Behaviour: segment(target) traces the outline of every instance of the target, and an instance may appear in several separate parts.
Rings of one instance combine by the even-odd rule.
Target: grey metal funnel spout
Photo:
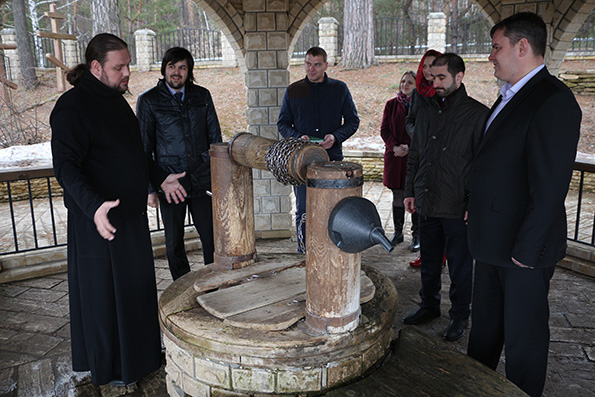
[[[375,206],[371,201],[361,197],[352,196],[342,199],[334,208],[329,217],[328,230],[329,236],[335,245],[344,252],[353,253],[361,252],[370,247],[377,244],[381,244],[386,251],[390,252],[394,249],[385,235],[384,231],[381,226],[381,221]]]

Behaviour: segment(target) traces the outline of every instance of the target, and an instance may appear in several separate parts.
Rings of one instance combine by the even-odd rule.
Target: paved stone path
[[[118,395],[145,396],[166,396],[164,367],[141,380],[136,386],[127,388],[93,387],[88,373],[75,373],[71,371],[67,278],[65,273],[0,285],[0,396],[114,396]],[[552,281],[550,297],[551,307],[551,344],[545,396],[595,396],[595,279],[559,268]],[[399,294],[399,306],[394,328],[397,333],[403,326],[400,318],[419,303],[419,271],[408,266],[408,262],[416,256],[408,251],[409,231],[404,241],[390,255],[377,246],[362,253],[362,263],[373,266],[391,278]],[[364,196],[375,202],[388,235],[392,235],[391,193],[379,183],[365,183]],[[448,300],[443,299],[441,317],[419,328],[430,335],[460,351],[466,352],[467,334],[457,342],[444,342],[439,337],[448,322]],[[295,252],[297,245],[293,239],[259,240],[256,247],[259,252]],[[172,281],[164,258],[156,258],[155,265],[158,289],[161,293]],[[201,252],[192,252],[189,257],[194,270],[203,265]],[[448,274],[444,271],[442,297],[448,297]],[[352,395],[347,386],[343,395]],[[499,365],[499,372],[503,372],[503,365]]]

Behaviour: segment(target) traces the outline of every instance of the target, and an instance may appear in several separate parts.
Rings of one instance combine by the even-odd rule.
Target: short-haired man
[[[492,50],[489,59],[494,65],[496,77],[504,82],[500,97],[493,106],[474,160],[470,181],[469,218],[469,247],[476,261],[473,303],[473,317],[467,354],[496,370],[504,344],[507,377],[530,396],[541,396],[545,384],[549,341],[549,321],[548,291],[555,264],[565,256],[567,227],[564,203],[571,178],[581,124],[581,111],[571,91],[556,78],[550,75],[544,64],[547,34],[546,25],[538,15],[531,13],[519,13],[497,23],[491,30]]]
[[[155,208],[160,206],[165,232],[167,257],[170,271],[174,280],[189,272],[190,268],[184,244],[185,222],[187,207],[190,212],[202,244],[204,264],[213,263],[214,245],[211,197],[207,194],[211,189],[209,148],[210,144],[222,141],[219,122],[210,92],[205,88],[195,84],[193,73],[194,61],[189,51],[178,46],[166,51],[162,60],[161,73],[163,77],[155,87],[145,92],[138,98],[137,112],[146,154],[154,159],[165,171],[178,173],[185,172],[186,176],[180,180],[188,195],[184,202],[170,203],[166,200],[162,192],[157,192],[151,186],[147,204]]]
[[[158,369],[161,364],[161,342],[158,321],[156,280],[146,212],[147,188],[149,180],[164,191],[168,200],[184,201],[185,191],[178,181],[183,174],[169,175],[148,159],[144,153],[137,120],[122,94],[128,89],[130,56],[126,43],[114,35],[105,33],[95,36],[89,43],[85,53],[86,63],[78,65],[66,77],[74,87],[59,98],[51,114],[53,164],[56,178],[64,190],[64,203],[68,210],[68,274],[73,371],[91,371],[92,382],[98,385],[109,384],[121,386],[133,383],[145,375]]]
[[[327,152],[331,161],[338,161],[343,160],[342,143],[354,134],[359,126],[359,118],[349,90],[344,82],[330,78],[325,74],[328,67],[326,51],[319,47],[312,47],[307,52],[305,58],[305,65],[306,77],[288,86],[284,97],[277,124],[279,132],[284,138],[293,137],[308,140],[315,138],[322,140],[320,144]],[[296,227],[298,242],[298,251],[303,253],[305,238],[305,225],[302,219],[306,210],[306,185],[293,187],[296,200]]]
[[[413,137],[408,160],[404,204],[409,213],[419,212],[421,239],[421,305],[402,319],[407,324],[420,324],[440,316],[440,297],[443,257],[446,252],[451,283],[449,296],[451,301],[450,322],[443,334],[443,339],[451,341],[459,339],[468,325],[472,290],[472,272],[473,260],[469,252],[467,242],[467,230],[465,218],[467,205],[467,184],[472,159],[477,147],[488,110],[486,106],[468,96],[462,82],[465,70],[464,62],[458,55],[447,53],[436,58],[432,65],[433,83],[436,93],[429,105],[418,109]]]

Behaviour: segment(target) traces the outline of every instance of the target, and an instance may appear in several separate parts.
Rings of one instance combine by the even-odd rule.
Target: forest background
[[[193,0],[63,0],[54,1],[46,0],[10,0],[0,7],[0,27],[13,28],[15,24],[14,7],[20,2],[26,10],[30,32],[50,29],[50,20],[43,15],[49,10],[49,5],[53,3],[57,5],[57,11],[66,16],[61,26],[62,32],[76,35],[78,39],[90,39],[93,35],[93,24],[101,24],[101,18],[119,18],[119,33],[124,37],[131,35],[137,30],[148,28],[158,34],[182,28],[201,28],[220,29]],[[430,12],[444,12],[448,20],[455,20],[465,16],[472,16],[482,14],[472,0],[358,0],[362,2],[373,2],[373,17],[406,18],[424,22]],[[334,17],[342,26],[343,22],[344,0],[329,0],[311,19],[310,23],[315,25],[321,17]],[[93,9],[118,9],[118,16],[108,13],[94,13]]]
[[[99,17],[107,18],[104,22],[113,24],[115,19],[124,39],[139,29],[149,28],[158,34],[189,27],[215,30],[219,28],[193,0],[84,0],[78,1],[10,0],[0,7],[0,27],[11,28],[15,22],[15,9],[21,8],[27,18],[27,30],[32,40],[38,30],[50,31],[49,20],[44,15],[52,2],[56,4],[59,12],[66,16],[60,31],[76,35],[78,40],[91,39]],[[396,95],[400,76],[404,71],[417,68],[416,63],[385,64],[362,70],[332,66],[328,75],[346,81],[356,102],[362,122],[356,136],[347,143],[348,147],[382,150],[382,143],[378,135],[385,102]],[[46,142],[49,138],[49,113],[60,93],[55,90],[54,71],[36,69],[36,85],[27,90],[20,89],[12,93],[13,98],[10,111],[4,104],[0,126],[0,148]],[[480,16],[481,12],[471,0],[369,0],[329,0],[311,19],[310,24],[315,25],[321,17],[333,16],[342,24],[346,1],[373,2],[373,15],[378,18],[405,18],[424,22],[430,12],[442,11],[451,22],[464,17]],[[247,129],[245,113],[246,106],[243,80],[239,69],[204,70],[195,74],[202,77],[198,82],[210,89],[213,94],[226,140],[238,132]],[[497,96],[498,87],[486,55],[484,59],[469,63],[465,81],[470,94],[489,106]],[[583,111],[583,130],[579,152],[595,153],[594,95],[580,95],[578,99]],[[159,77],[158,72],[136,73],[131,77],[131,94],[126,95],[134,110],[137,96],[154,85]],[[590,59],[565,62],[561,70],[595,70],[595,59]],[[291,82],[303,77],[302,67],[291,67]],[[118,10],[116,17],[108,12],[97,12],[101,7]]]

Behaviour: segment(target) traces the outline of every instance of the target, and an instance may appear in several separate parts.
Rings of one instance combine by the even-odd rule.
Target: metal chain
[[[305,240],[306,236],[301,231],[306,229],[301,227],[306,224],[306,213],[303,213],[299,220],[299,222],[297,226],[297,235],[298,245],[300,252],[305,254],[306,252],[306,245]]]
[[[315,145],[305,140],[300,138],[289,137],[285,139],[277,141],[270,147],[265,156],[266,165],[268,169],[276,178],[279,182],[285,185],[290,184],[296,186],[304,184],[289,173],[289,161],[293,153],[297,150],[308,145]]]

